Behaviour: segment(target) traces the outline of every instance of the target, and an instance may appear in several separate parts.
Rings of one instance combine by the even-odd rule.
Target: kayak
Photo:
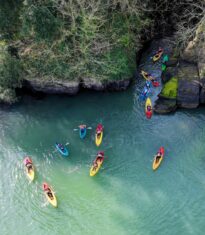
[[[161,86],[160,85],[160,83],[159,82],[155,80],[156,81],[152,81],[152,85],[155,87]]]
[[[165,71],[167,66],[164,64],[163,63],[161,67],[162,71]]]
[[[144,101],[148,96],[150,92],[150,89],[149,89],[145,86],[139,96],[139,100]]]
[[[152,110],[152,103],[150,98],[148,98],[146,99],[145,108],[145,114],[148,119],[150,119],[151,118],[153,113]],[[148,110],[148,107],[150,107],[150,110]]]
[[[156,79],[148,73],[142,70],[141,73],[141,74],[145,79],[149,81],[154,80]]]
[[[24,160],[24,163],[26,174],[30,181],[33,181],[35,177],[35,171],[32,160],[28,157],[27,156]],[[32,165],[32,167],[29,171],[28,169],[29,168],[25,165],[30,164]]]
[[[79,134],[81,139],[84,139],[86,135],[87,131],[86,127],[84,128],[79,128]]]
[[[156,154],[153,161],[153,167],[152,165],[153,170],[156,170],[160,165],[164,157],[164,147],[160,147],[159,151],[158,150],[157,154],[160,153],[161,156],[160,159],[157,160],[157,156]]]
[[[163,63],[164,63],[168,62],[169,58],[169,56],[168,55],[164,55],[162,62]]]
[[[163,53],[163,49],[159,50],[158,51],[153,57],[153,61],[155,62],[158,61],[161,57]]]
[[[69,154],[68,149],[62,145],[63,147],[63,149],[60,148],[58,143],[55,143],[55,146],[58,151],[64,156],[68,156]]]
[[[46,197],[46,198],[50,204],[54,207],[57,207],[57,199],[53,191],[50,186],[46,183],[43,183],[43,190]],[[50,193],[51,193],[53,197],[52,198],[48,196],[48,191],[46,190],[50,189]]]
[[[167,56],[166,54],[163,58],[162,62],[162,66],[161,67],[162,71],[165,71],[167,67],[166,62],[168,62],[169,58],[168,54]]]
[[[102,144],[103,134],[103,128],[102,124],[98,124],[97,129],[96,127],[95,140],[96,146],[100,146],[101,142]]]
[[[94,165],[91,166],[90,171],[90,176],[95,176],[98,172],[102,165],[104,160],[104,152],[99,152],[97,155],[96,160],[95,158],[94,162],[97,162],[97,166],[95,169]]]

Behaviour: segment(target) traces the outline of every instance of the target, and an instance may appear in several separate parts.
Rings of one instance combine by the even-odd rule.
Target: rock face
[[[77,94],[80,88],[79,82],[75,82],[73,81],[69,82],[61,81],[42,81],[38,79],[27,80],[25,79],[22,86],[35,92],[41,92],[47,94],[64,94],[73,95]]]
[[[177,106],[181,108],[196,108],[199,106],[200,88],[199,78],[197,66],[195,64],[187,63],[183,61],[182,61],[179,66],[177,74],[178,82],[177,102]]]
[[[205,104],[205,78],[200,80],[200,85],[201,89],[200,92],[200,96],[199,101],[200,99],[200,104]]]
[[[126,90],[130,84],[132,79],[128,79],[116,81],[105,81],[103,82],[88,78],[84,78],[83,80],[79,82],[80,81],[48,81],[44,80],[42,81],[38,79],[33,79],[31,80],[25,79],[22,86],[34,92],[41,92],[47,94],[59,94],[76,95],[80,90],[81,89],[88,89],[98,91],[119,91]]]

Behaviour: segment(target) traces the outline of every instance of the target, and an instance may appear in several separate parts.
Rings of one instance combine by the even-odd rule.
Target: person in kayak
[[[62,150],[60,151],[64,151],[64,146],[61,144],[57,144],[57,146]]]
[[[85,129],[86,127],[86,125],[82,124],[80,125],[79,126],[80,129]]]
[[[150,81],[146,81],[146,86],[148,89],[151,88],[151,84]]]
[[[98,161],[101,161],[99,162],[103,161],[104,156],[104,152],[103,151],[99,151],[101,152],[98,152],[97,156],[94,162],[93,163],[93,170],[95,171],[98,167]]]
[[[97,127],[96,131],[97,135],[97,138],[100,138],[101,132],[103,131],[103,127],[102,124],[99,124]]]
[[[25,165],[29,173],[33,168],[32,161],[30,158],[26,158],[25,163]]]
[[[50,199],[53,200],[53,195],[51,191],[51,190],[48,185],[45,184],[44,186],[44,190]]]
[[[160,152],[158,152],[156,158],[156,163],[158,163],[161,158],[162,157]]]

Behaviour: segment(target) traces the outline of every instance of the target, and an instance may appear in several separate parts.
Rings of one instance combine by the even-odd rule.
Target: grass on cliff
[[[106,80],[118,80],[132,77],[135,67],[135,60],[136,52],[141,45],[139,41],[142,29],[149,27],[152,23],[137,6],[134,1],[130,0],[124,2],[123,0],[115,1],[89,1],[85,0],[77,1],[64,1],[42,0],[36,1],[28,0],[23,3],[20,13],[21,15],[21,26],[18,35],[19,40],[16,41],[16,45],[19,49],[19,53],[26,73],[30,79],[35,78],[55,80],[59,79],[64,80],[78,80],[87,77],[103,81]]]
[[[162,96],[165,98],[174,99],[176,99],[177,95],[178,85],[178,79],[174,77],[170,79],[164,86],[160,94]]]

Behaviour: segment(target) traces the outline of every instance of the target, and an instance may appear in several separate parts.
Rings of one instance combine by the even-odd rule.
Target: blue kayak
[[[79,131],[80,138],[83,139],[85,138],[87,130],[86,127],[84,128],[80,128]]]
[[[145,100],[148,96],[150,92],[150,89],[145,86],[139,96],[139,98],[141,101],[145,101]]]
[[[69,154],[68,149],[62,145],[57,143],[55,143],[55,146],[60,153],[64,156],[68,156]]]

